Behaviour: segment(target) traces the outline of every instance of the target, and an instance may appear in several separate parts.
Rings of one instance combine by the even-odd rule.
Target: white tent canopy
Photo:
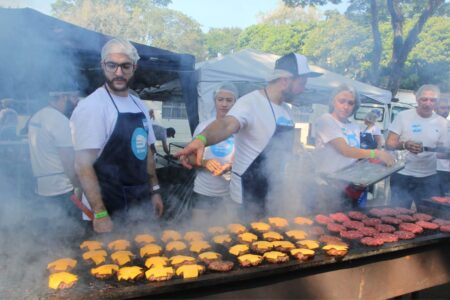
[[[196,66],[198,85],[197,87],[198,93],[199,117],[201,122],[213,115],[214,109],[212,98],[213,91],[224,81],[229,81],[237,84],[240,92],[241,96],[256,88],[266,83],[266,80],[272,72],[276,61],[280,56],[260,52],[253,50],[244,50],[219,58],[199,63]],[[331,72],[319,67],[310,65],[312,71],[323,73],[322,76],[315,78],[309,78],[305,92],[299,98],[299,102],[316,103],[327,103],[332,90],[340,84],[345,83],[351,85],[356,88],[361,95],[383,104],[390,103],[392,96],[390,91],[385,90],[360,82],[350,79],[338,74]]]

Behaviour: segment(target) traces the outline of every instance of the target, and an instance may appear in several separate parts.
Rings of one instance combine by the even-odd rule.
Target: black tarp
[[[100,67],[100,52],[102,47],[111,37],[103,34],[82,28],[27,8],[23,9],[12,9],[0,8],[0,98],[11,97],[18,101],[24,100],[33,101],[45,101],[49,91],[65,89],[79,89],[84,96],[90,93],[103,83],[103,78]],[[183,91],[183,99],[188,110],[189,122],[192,132],[198,122],[197,98],[194,74],[195,57],[188,54],[180,54],[161,49],[140,44],[134,43],[141,58],[131,88],[138,91],[146,87],[155,86],[176,78],[180,79]]]

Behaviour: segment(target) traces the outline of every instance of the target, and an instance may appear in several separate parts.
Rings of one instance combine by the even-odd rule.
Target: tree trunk
[[[405,40],[403,40],[403,33],[404,17],[399,5],[400,0],[387,0],[387,6],[391,16],[391,23],[394,33],[393,50],[389,67],[390,72],[387,86],[394,96],[399,88],[403,68],[409,54],[417,42],[418,37],[428,19],[432,16],[439,6],[443,4],[445,0],[428,0],[427,5],[417,21],[409,32]]]
[[[370,0],[371,21],[371,25],[373,40],[374,41],[372,53],[371,66],[370,82],[376,86],[379,84],[380,66],[381,57],[383,49],[382,44],[381,35],[379,29],[379,20],[378,9],[377,5],[376,0]]]

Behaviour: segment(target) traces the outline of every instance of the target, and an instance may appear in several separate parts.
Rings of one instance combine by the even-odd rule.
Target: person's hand
[[[219,169],[212,174],[215,176],[220,176],[227,172],[227,171],[231,170],[231,164],[229,163],[222,165],[220,169]]]
[[[215,176],[219,176],[222,171],[222,164],[218,161],[214,159],[208,159],[210,160],[206,160],[203,164],[203,166]]]
[[[111,232],[113,228],[113,223],[110,217],[111,216],[107,216],[99,219],[94,218],[93,221],[93,228],[95,232],[100,233],[104,233]]]
[[[423,145],[415,142],[413,141],[406,141],[404,145],[405,149],[414,154],[417,154],[423,152]]]
[[[154,193],[153,195],[152,193],[151,199],[153,206],[153,207],[155,214],[158,218],[162,216],[164,208],[164,207],[161,195],[158,193]]]
[[[381,150],[375,150],[376,152],[376,157],[378,158],[384,163],[388,166],[390,166],[394,165],[395,161],[395,157],[389,153],[385,151]]]
[[[179,160],[183,166],[191,170],[193,166],[201,166],[201,164],[205,147],[204,143],[200,140],[199,139],[195,139],[190,143],[182,150],[181,150],[175,154],[175,157],[179,159]]]

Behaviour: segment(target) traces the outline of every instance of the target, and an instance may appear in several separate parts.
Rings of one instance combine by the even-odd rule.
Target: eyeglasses
[[[106,71],[111,73],[115,73],[119,67],[120,67],[123,73],[128,74],[132,73],[132,72],[134,69],[135,65],[129,62],[124,63],[120,64],[113,62],[104,62],[104,64]]]

